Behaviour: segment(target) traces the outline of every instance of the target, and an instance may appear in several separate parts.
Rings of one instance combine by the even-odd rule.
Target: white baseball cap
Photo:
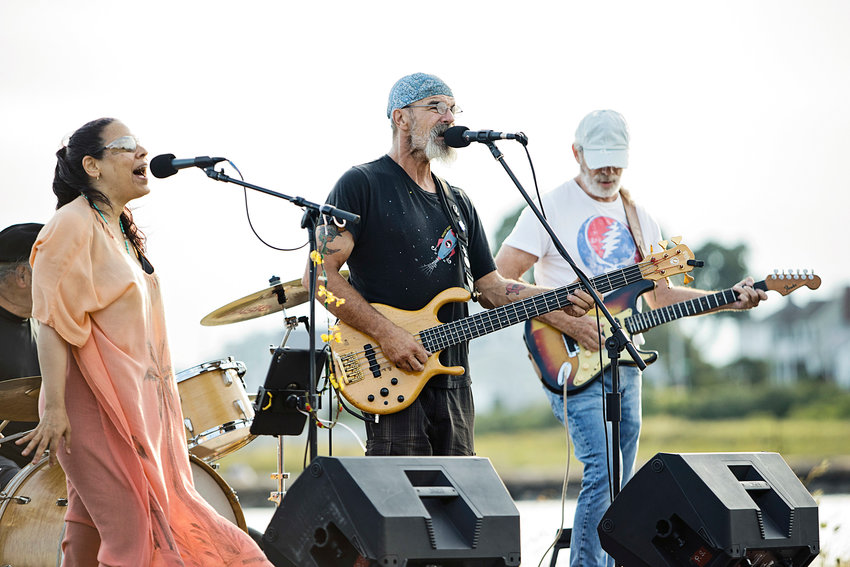
[[[621,114],[612,110],[596,110],[585,116],[578,125],[575,136],[575,145],[581,147],[587,167],[591,169],[597,169],[608,167],[624,168],[628,167],[629,130],[625,120]]]

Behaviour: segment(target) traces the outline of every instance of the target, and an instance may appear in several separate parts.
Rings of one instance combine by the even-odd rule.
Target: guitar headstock
[[[793,270],[786,271],[774,270],[774,274],[765,277],[765,285],[768,290],[776,291],[783,295],[787,295],[793,291],[802,287],[807,287],[811,289],[817,289],[821,283],[820,277],[815,275],[805,268],[804,270],[797,270],[795,274]]]
[[[686,274],[703,263],[696,261],[693,252],[685,245],[680,243],[681,237],[673,237],[670,243],[662,240],[658,245],[662,248],[657,251],[652,247],[649,256],[640,263],[642,277],[646,279],[657,280],[680,274]],[[672,244],[672,248],[667,248],[667,244]]]

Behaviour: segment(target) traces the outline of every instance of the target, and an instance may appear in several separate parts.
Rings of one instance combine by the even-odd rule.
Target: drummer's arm
[[[65,403],[66,370],[69,359],[69,345],[50,325],[42,324],[39,329],[38,338],[38,358],[42,375],[41,394],[45,402],[45,408],[38,425],[33,431],[15,442],[19,445],[28,443],[22,453],[25,457],[33,452],[33,462],[37,461],[46,449],[51,451],[49,456],[51,465],[56,464],[56,452],[61,437],[65,439],[66,452],[70,454],[71,446],[70,430]]]
[[[415,372],[421,371],[428,358],[428,352],[414,338],[412,334],[398,326],[376,310],[339,274],[339,270],[352,253],[355,243],[350,233],[330,224],[317,227],[317,245],[322,257],[323,263],[317,267],[317,272],[321,272],[323,267],[327,278],[325,286],[334,297],[346,300],[339,306],[336,301],[325,302],[327,309],[347,324],[372,337],[380,344],[384,353],[391,362],[402,369]],[[307,287],[309,283],[309,265],[302,279],[302,283]]]

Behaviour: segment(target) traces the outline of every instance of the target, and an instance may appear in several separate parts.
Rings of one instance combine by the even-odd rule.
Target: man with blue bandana
[[[326,202],[361,216],[360,224],[322,225],[317,231],[328,291],[346,301],[341,305],[332,304],[329,309],[345,323],[376,339],[386,357],[396,366],[408,372],[421,373],[429,355],[417,338],[374,309],[369,303],[379,303],[409,311],[421,310],[439,293],[451,287],[464,287],[466,275],[452,222],[438,196],[442,182],[430,170],[431,159],[454,160],[454,149],[447,146],[442,137],[459,112],[452,90],[438,76],[416,72],[397,80],[390,92],[386,111],[392,132],[392,146],[386,156],[352,168],[339,179]],[[411,405],[398,412],[382,415],[377,423],[367,421],[367,455],[474,455],[473,432],[474,410],[465,342],[441,351],[440,360],[445,366],[463,366],[467,371],[461,376],[433,375]],[[451,187],[468,241],[467,252],[472,279],[482,305],[489,308],[544,292],[542,288],[507,280],[498,275],[481,221],[464,191]],[[438,313],[444,323],[467,316],[466,303],[449,302]],[[593,302],[586,293],[568,297],[575,304],[564,309],[569,315],[582,316]],[[346,262],[350,271],[348,282],[337,273]]]
[[[642,253],[662,239],[658,223],[641,207],[633,204],[620,184],[624,169],[628,166],[630,134],[624,118],[614,110],[598,110],[586,115],[577,128],[572,153],[581,170],[576,177],[543,196],[542,205],[551,226],[574,261],[590,277],[634,264],[642,259]],[[582,481],[572,529],[570,564],[574,567],[614,566],[613,559],[602,550],[596,528],[610,503],[609,467],[611,450],[606,445],[612,434],[603,414],[603,382],[595,379],[582,389],[567,396],[544,389],[556,417],[563,423],[566,404],[569,430],[577,459],[583,463]],[[536,284],[560,287],[575,280],[575,273],[556,251],[549,236],[530,210],[526,207],[496,257],[497,270],[506,278],[519,278],[533,266]],[[641,421],[641,375],[636,366],[620,366],[619,382],[621,395],[620,446],[623,484],[632,476],[637,452]],[[554,312],[539,318],[572,338],[584,349],[598,352],[600,336],[595,317],[573,318]],[[664,279],[657,281],[656,289],[643,295],[649,305],[655,308],[713,293],[690,288],[672,286]],[[766,298],[765,292],[753,289],[753,278],[747,278],[732,288],[739,293],[739,301],[729,305],[728,309],[749,309]],[[604,374],[605,391],[611,392],[610,372]],[[636,344],[642,344],[642,335],[634,338]],[[632,213],[626,214],[626,206],[631,206]]]

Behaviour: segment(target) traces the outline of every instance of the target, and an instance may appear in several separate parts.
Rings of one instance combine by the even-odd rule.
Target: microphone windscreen
[[[163,178],[176,174],[179,171],[173,167],[172,162],[176,157],[172,154],[164,154],[156,156],[152,159],[149,165],[149,168],[154,177]]]
[[[454,126],[447,129],[443,134],[444,140],[447,146],[455,148],[461,148],[469,146],[471,142],[462,135],[469,129],[464,126]]]

